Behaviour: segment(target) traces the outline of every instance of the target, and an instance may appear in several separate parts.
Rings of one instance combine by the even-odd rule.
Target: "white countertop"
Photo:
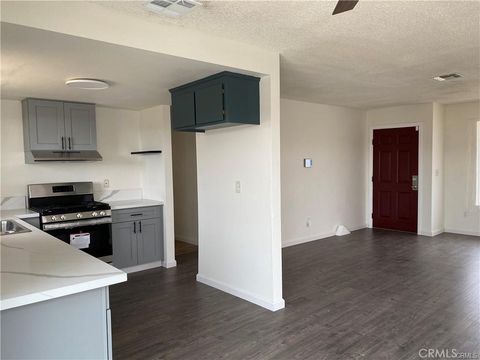
[[[22,219],[39,217],[39,213],[33,211],[25,208],[20,208],[22,209],[10,209],[8,210],[0,209],[0,216],[2,219],[7,218],[11,218],[16,217]]]
[[[77,293],[107,286],[126,281],[127,277],[126,273],[73,247],[66,243],[36,228],[17,218],[13,219],[33,232],[0,236],[1,256],[1,263],[0,282],[1,286],[0,297],[0,309],[4,310]],[[6,218],[2,212],[2,219]]]
[[[130,200],[112,201],[104,200],[104,202],[107,202],[110,206],[112,210],[117,210],[124,209],[141,207],[156,206],[162,205],[165,203],[162,201],[153,200],[145,199],[137,199],[135,200]]]

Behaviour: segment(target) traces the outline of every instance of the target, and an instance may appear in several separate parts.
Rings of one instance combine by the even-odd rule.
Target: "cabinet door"
[[[223,81],[216,80],[202,85],[195,90],[195,104],[196,124],[201,125],[216,122],[224,121],[224,106],[223,85]]]
[[[188,127],[193,127],[195,124],[195,104],[194,95],[193,91],[189,90],[190,91],[183,91],[172,93],[172,101],[171,114],[172,128],[176,129]]]
[[[138,263],[143,264],[152,262],[162,260],[163,256],[163,243],[162,218],[154,218],[145,220],[138,221],[139,226],[138,239]]]
[[[67,150],[96,150],[96,129],[95,108],[95,104],[64,103],[65,122],[67,141]]]
[[[113,264],[115,267],[122,268],[137,265],[137,243],[136,222],[125,222],[123,223],[118,223],[112,224],[112,240],[113,260]]]
[[[27,100],[28,112],[28,118],[26,123],[29,128],[29,134],[30,150],[62,150],[62,140],[65,136],[65,129],[63,105],[62,102],[44,100],[30,99]]]

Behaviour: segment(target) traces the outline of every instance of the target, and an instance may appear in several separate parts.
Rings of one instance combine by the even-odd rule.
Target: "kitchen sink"
[[[30,232],[32,231],[30,230],[13,220],[0,220],[1,230],[0,235],[5,235]]]

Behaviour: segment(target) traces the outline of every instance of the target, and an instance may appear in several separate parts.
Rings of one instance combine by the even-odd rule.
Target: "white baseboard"
[[[335,232],[330,232],[332,233],[326,233],[313,235],[306,237],[287,240],[282,243],[282,248],[296,245],[313,241],[335,236]]]
[[[218,281],[212,279],[199,274],[198,273],[196,277],[197,281],[215,288],[250,302],[272,311],[276,311],[285,308],[285,301],[282,299],[276,302],[272,302],[266,299],[260,297],[247,291],[242,290],[231,286],[225,283]]]
[[[168,268],[176,267],[177,265],[177,264],[176,260],[171,260],[173,261],[163,261],[162,264],[163,267]]]
[[[463,230],[448,228],[447,227],[444,231],[444,232],[457,234],[464,235],[476,236],[480,236],[480,231],[477,232],[468,230]]]
[[[424,236],[433,237],[438,235],[444,232],[444,229],[437,229],[439,230],[429,231],[418,231],[417,234],[420,235]]]
[[[130,267],[125,268],[121,269],[127,273],[130,273],[147,270],[150,269],[160,267],[162,266],[162,261],[157,261],[151,263],[138,265]]]
[[[439,229],[432,231],[432,235],[430,236],[436,236],[443,233],[444,231],[443,227],[442,229]]]
[[[198,245],[194,238],[193,240],[192,238],[179,235],[175,235],[175,240],[188,243],[194,245]]]
[[[176,267],[176,260],[174,260],[170,262],[161,261],[157,261],[145,264],[138,265],[125,268],[121,269],[127,273],[131,273],[150,269],[159,267],[163,267],[167,268]]]
[[[331,232],[313,235],[306,237],[293,239],[284,241],[282,244],[282,248],[296,245],[313,241],[335,236],[335,232]],[[361,225],[352,227],[347,227],[349,231],[354,231],[366,228],[367,227],[366,223]]]

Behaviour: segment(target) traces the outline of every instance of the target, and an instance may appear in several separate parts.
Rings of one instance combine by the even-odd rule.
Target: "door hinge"
[[[374,181],[374,177],[372,175],[371,179],[372,183]]]
[[[373,220],[373,213],[371,213],[371,217]]]
[[[372,139],[372,145],[374,145],[374,139]]]

